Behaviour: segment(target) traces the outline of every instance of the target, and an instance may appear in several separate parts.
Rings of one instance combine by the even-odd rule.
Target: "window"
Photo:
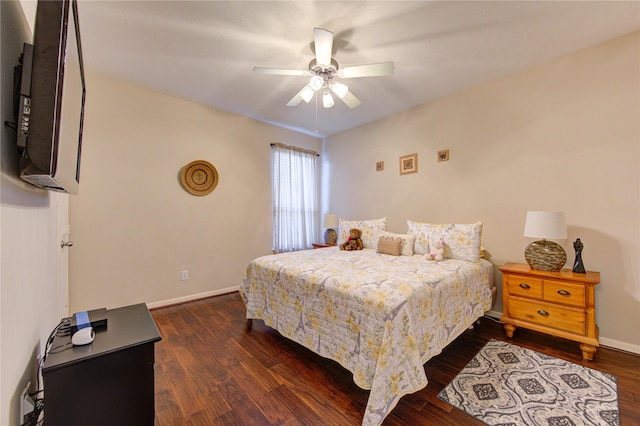
[[[273,214],[273,251],[277,253],[282,252],[308,249],[312,247],[312,243],[318,240],[320,214],[319,213],[319,156],[316,152],[277,143],[272,145],[272,192]]]

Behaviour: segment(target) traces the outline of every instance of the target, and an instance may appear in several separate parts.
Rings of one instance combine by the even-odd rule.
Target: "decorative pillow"
[[[408,234],[415,236],[414,248],[413,249],[415,254],[425,255],[425,254],[429,253],[429,224],[425,223],[416,222],[408,220],[407,222],[408,228]]]
[[[398,256],[401,254],[401,248],[402,242],[400,239],[385,237],[380,237],[378,241],[377,250],[378,253],[391,255]]]
[[[472,262],[478,262],[480,255],[482,226],[482,222],[478,222],[473,224],[431,224],[407,221],[410,234],[416,235],[416,241],[414,247],[414,251],[419,254],[425,254],[429,252],[428,241],[444,240],[445,244],[445,250],[444,257]]]
[[[364,248],[376,249],[378,242],[378,232],[386,230],[387,222],[386,216],[384,218],[372,220],[350,221],[339,219],[338,245],[342,244],[347,241],[349,234],[349,230],[352,228],[359,228],[362,232],[362,239]]]
[[[380,231],[379,234],[380,239],[385,238],[392,239],[400,241],[401,249],[401,255],[410,256],[414,254],[414,243],[416,238],[415,235],[407,234],[398,234],[392,233],[385,231]]]

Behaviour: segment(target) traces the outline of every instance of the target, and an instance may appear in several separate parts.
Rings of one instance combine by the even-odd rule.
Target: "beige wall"
[[[505,77],[327,139],[324,145],[325,209],[348,219],[388,216],[391,231],[405,232],[407,219],[437,222],[484,222],[484,243],[496,265],[509,261],[523,261],[523,248],[531,241],[521,236],[526,210],[564,210],[567,216],[569,237],[564,243],[570,263],[573,259],[572,241],[579,237],[585,243],[584,260],[587,268],[602,272],[602,284],[597,287],[597,317],[604,343],[640,352],[639,232],[639,69],[639,37],[637,33]],[[241,117],[126,85],[90,74],[81,192],[70,201],[73,248],[71,252],[70,310],[112,307],[141,301],[158,304],[235,288],[249,259],[270,251],[271,231],[269,171],[269,142],[276,141],[319,149],[319,140]],[[207,159],[219,169],[221,185],[207,197],[193,197],[182,189],[178,180],[181,167],[194,159]],[[420,173],[398,176],[398,156],[418,152]],[[437,163],[436,151],[450,148],[451,161]],[[179,280],[182,269],[190,269],[190,281]],[[375,161],[385,161],[385,171],[375,172]]]
[[[89,74],[80,191],[78,196],[70,197],[71,239],[75,242],[70,254],[70,312],[106,306],[110,308],[140,302],[160,304],[237,288],[247,265],[251,259],[271,252],[271,230],[270,143],[277,141],[321,151],[321,140],[253,120]],[[219,185],[208,196],[193,196],[183,189],[180,182],[180,172],[183,166],[194,160],[207,160],[215,166],[219,174]],[[181,270],[189,270],[190,280],[181,282]]]
[[[19,417],[20,395],[28,382],[32,383],[31,392],[36,389],[36,376],[37,356],[42,350],[48,336],[60,319],[57,279],[58,268],[57,259],[59,244],[57,233],[58,212],[57,201],[67,196],[40,190],[20,180],[17,175],[18,157],[15,133],[3,125],[0,131],[1,158],[0,175],[0,233],[1,237],[0,262],[0,425],[18,425],[22,423]],[[1,1],[1,31],[1,120],[14,122],[12,101],[13,81],[13,68],[22,52],[23,42],[32,42],[32,33],[19,2]]]
[[[560,210],[566,213],[569,239],[564,242],[570,268],[575,256],[571,242],[580,237],[585,246],[583,257],[586,269],[601,271],[603,281],[596,289],[597,318],[603,343],[640,352],[640,212],[639,207],[640,185],[640,32],[632,34],[514,74],[328,138],[324,147],[325,177],[328,183],[328,203],[325,209],[347,219],[388,217],[390,231],[406,232],[406,219],[438,223],[466,223],[480,220],[484,222],[483,242],[496,266],[509,261],[524,262],[523,249],[533,240],[522,237],[526,210]],[[419,173],[399,176],[398,157],[416,152],[419,156]],[[450,162],[436,162],[437,150],[450,149]],[[385,161],[385,171],[375,172],[376,161]],[[501,312],[501,302],[494,308]]]

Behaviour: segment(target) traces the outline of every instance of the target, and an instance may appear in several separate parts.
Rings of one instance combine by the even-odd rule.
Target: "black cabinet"
[[[162,338],[145,304],[140,304],[115,309],[107,310],[107,328],[96,329],[94,342],[85,346],[74,346],[57,353],[50,353],[46,358],[43,369],[44,393],[44,422],[45,426],[101,425],[138,426],[154,424],[154,344]],[[70,336],[54,338],[53,349],[70,341]]]

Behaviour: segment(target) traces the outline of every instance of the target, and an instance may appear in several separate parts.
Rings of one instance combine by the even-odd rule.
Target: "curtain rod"
[[[289,146],[282,143],[277,142],[275,143],[271,143],[270,145],[272,148],[278,146],[276,147],[292,150],[310,154],[318,156],[320,154],[315,151],[293,146]]]

